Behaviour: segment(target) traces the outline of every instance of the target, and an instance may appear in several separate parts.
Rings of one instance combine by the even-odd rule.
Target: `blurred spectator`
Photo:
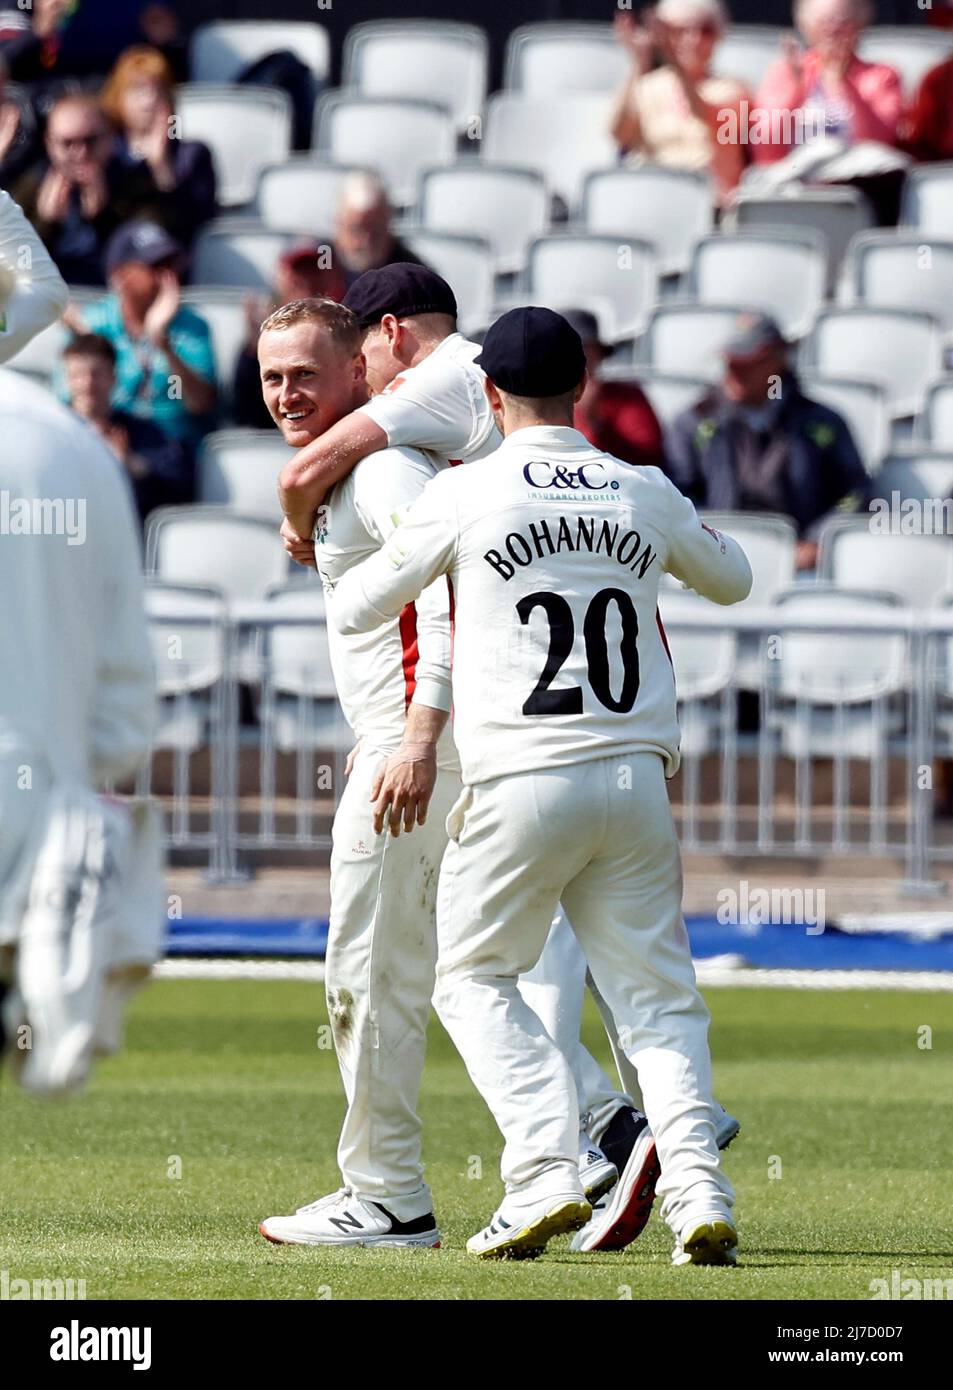
[[[953,160],[953,56],[928,72],[923,79],[909,114],[904,131],[904,148],[918,161],[927,162]]]
[[[123,49],[133,44],[148,42],[174,56],[184,71],[184,43],[179,32],[178,19],[170,7],[155,0],[45,0],[0,0],[0,46],[6,57],[12,79],[40,92],[52,89],[62,91],[71,79],[87,79],[87,84],[104,76]]]
[[[926,23],[932,26],[947,29],[953,29],[953,0],[933,0],[926,8],[925,17]],[[921,14],[925,7],[920,6]]]
[[[112,407],[112,398],[116,385],[116,351],[110,341],[101,334],[90,333],[77,336],[66,347],[63,354],[66,390],[70,407],[96,430],[124,468],[129,478],[141,521],[157,506],[178,504],[190,500],[191,470],[181,445],[168,437],[152,422]]]
[[[334,265],[343,276],[344,286],[341,295],[366,271],[395,263],[423,264],[392,230],[392,212],[384,184],[375,175],[358,173],[347,178],[344,182],[337,207],[333,231]]]
[[[236,425],[246,428],[269,429],[275,425],[262,397],[258,356],[258,343],[261,323],[277,308],[293,300],[328,297],[340,300],[344,292],[343,277],[335,267],[332,249],[309,242],[288,249],[278,260],[273,295],[249,295],[245,302],[247,337],[235,361],[232,416]]]
[[[563,315],[576,330],[583,342],[589,375],[584,394],[576,406],[575,424],[593,446],[633,465],[661,466],[663,462],[663,439],[661,427],[646,395],[634,381],[614,382],[600,380],[598,370],[612,350],[600,341],[598,324],[594,315],[587,311],[567,310]]]
[[[7,188],[39,158],[41,151],[34,113],[28,100],[10,91],[6,61],[0,53],[0,187]]]
[[[123,52],[102,91],[102,107],[119,132],[119,158],[126,169],[150,173],[159,195],[155,204],[155,218],[172,234],[189,245],[200,226],[216,215],[216,179],[210,149],[202,142],[181,140],[175,136],[174,117],[175,79],[167,59],[158,50],[141,45]]]
[[[720,0],[662,0],[642,24],[629,12],[616,13],[615,32],[630,54],[634,74],[619,95],[611,131],[623,153],[642,156],[651,161],[679,168],[711,172],[717,206],[725,206],[741,177],[745,163],[744,145],[732,134],[741,126],[741,110],[750,97],[742,81],[713,75],[710,69],[717,44],[728,22],[728,12]],[[655,51],[663,58],[663,66],[651,70]]]
[[[94,98],[83,94],[60,98],[51,109],[46,132],[46,159],[22,176],[11,191],[35,227],[68,284],[101,285],[105,283],[103,255],[107,241],[121,223],[147,209],[156,193],[151,175],[144,167],[141,173],[125,169],[112,151],[113,137],[105,116]]]
[[[797,569],[813,570],[817,556],[817,537],[824,523],[838,510],[853,510],[868,497],[868,478],[847,425],[836,412],[806,397],[788,363],[788,347],[776,323],[766,315],[742,314],[724,351],[725,368],[721,383],[676,419],[666,437],[666,470],[675,483],[697,506],[718,511],[746,511],[782,514],[791,518],[798,531]]]
[[[215,366],[210,331],[202,317],[180,303],[179,271],[183,249],[162,227],[150,222],[134,222],[119,229],[108,246],[106,262],[111,294],[68,315],[74,331],[101,333],[116,350],[116,383],[113,405],[139,419],[153,422],[168,436],[181,442],[189,454],[211,426],[216,403]]]

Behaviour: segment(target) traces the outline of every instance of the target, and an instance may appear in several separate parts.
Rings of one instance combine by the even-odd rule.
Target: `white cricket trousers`
[[[693,1218],[729,1214],[735,1194],[719,1166],[711,1092],[708,1011],[698,991],[681,911],[681,866],[660,755],[648,752],[513,775],[464,789],[447,825],[451,836],[438,887],[438,962],[435,1006],[506,1141],[500,1170],[508,1193],[569,1192],[577,1187],[578,1104],[572,1076],[564,1059],[516,987],[517,976],[534,968],[543,950],[557,904],[561,899],[597,986],[614,1017],[624,1051],[639,1075],[645,1110],[656,1138],[662,1172],[658,1187],[664,1217],[678,1235]]]

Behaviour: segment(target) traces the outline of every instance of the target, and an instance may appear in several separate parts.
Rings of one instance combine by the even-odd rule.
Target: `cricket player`
[[[34,228],[7,192],[0,190],[0,362],[9,361],[35,336],[54,322],[65,311],[68,301],[68,288]]]
[[[675,1234],[675,1264],[734,1262],[733,1189],[720,1169],[710,1085],[709,1016],[697,988],[681,912],[681,863],[665,785],[679,759],[674,676],[657,614],[658,581],[665,571],[720,604],[741,601],[751,589],[751,570],[740,546],[701,525],[692,505],[656,468],[633,468],[593,448],[572,426],[574,406],[586,384],[582,342],[564,319],[546,309],[526,308],[507,313],[489,332],[479,360],[487,375],[486,394],[505,437],[498,452],[475,468],[449,470],[433,480],[384,550],[343,576],[331,616],[349,634],[372,631],[443,574],[449,574],[455,601],[454,730],[466,787],[448,822],[450,837],[438,888],[438,966],[435,1005],[504,1136],[504,1199],[490,1223],[467,1243],[481,1257],[535,1256],[555,1233],[582,1228],[590,1216],[577,1165],[578,1104],[571,1071],[517,987],[517,978],[539,961],[557,904],[562,901],[639,1080],[661,1163],[662,1213]]]

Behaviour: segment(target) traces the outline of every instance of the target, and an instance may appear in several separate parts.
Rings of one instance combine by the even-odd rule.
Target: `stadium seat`
[[[874,226],[871,206],[858,190],[847,187],[813,188],[794,183],[777,194],[767,195],[741,188],[725,220],[727,229],[742,231],[764,229],[785,231],[806,228],[821,233],[827,249],[828,271],[826,290],[832,290],[851,239]]]
[[[608,23],[566,22],[543,22],[523,26],[513,31],[507,43],[505,62],[504,85],[506,89],[534,96],[545,96],[561,92],[615,92],[627,79],[631,70],[628,58]]]
[[[883,499],[893,508],[907,500],[950,502],[948,510],[953,513],[953,445],[945,449],[910,446],[903,451],[896,450],[885,456],[877,481],[878,496]],[[936,513],[937,524],[932,528],[948,530],[943,523],[943,511]],[[930,530],[931,523],[927,522],[924,529]]]
[[[215,21],[199,26],[191,37],[188,56],[190,81],[209,83],[231,83],[250,64],[272,53],[289,49],[309,68],[317,81],[326,82],[330,67],[330,44],[326,30],[313,21],[295,22],[254,19],[239,21]]]
[[[797,539],[795,528],[789,518],[777,515],[748,513],[703,513],[701,517],[707,524],[737,540],[747,555],[753,575],[752,590],[744,603],[756,607],[774,604],[777,595],[795,581],[795,550]],[[754,691],[760,690],[762,677],[761,658],[763,643],[760,635],[743,633],[739,639],[735,683],[739,689]]]
[[[869,473],[876,473],[890,442],[890,424],[885,390],[873,382],[842,377],[832,377],[803,371],[799,377],[802,388],[807,396],[838,412],[849,426],[858,450]]]
[[[953,589],[953,547],[948,536],[885,534],[875,526],[873,516],[835,518],[826,524],[821,533],[817,577],[843,589],[887,592],[897,595],[918,612],[932,607],[940,595]]]
[[[601,379],[613,382],[631,382],[641,387],[648,398],[657,417],[664,428],[669,427],[676,418],[710,390],[711,383],[700,377],[682,376],[656,371],[652,368],[610,361],[601,366],[598,374]]]
[[[509,169],[472,160],[425,172],[421,177],[416,219],[425,230],[479,236],[492,245],[497,274],[512,274],[525,268],[529,243],[536,237],[543,235],[548,226],[549,197],[542,176],[527,169]]]
[[[201,445],[197,466],[197,501],[207,504],[224,504],[247,516],[256,516],[280,526],[282,513],[277,494],[278,475],[291,454],[277,430],[222,430],[206,436]]]
[[[270,748],[295,754],[302,749],[332,749],[344,752],[352,745],[354,737],[338,704],[330,659],[323,590],[316,584],[273,587],[265,596],[270,619],[262,628],[263,643],[261,716],[264,766],[268,768]],[[314,794],[308,788],[299,793],[304,800]]]
[[[918,439],[929,442],[935,447],[946,448],[953,447],[953,377],[944,377],[934,382],[928,387],[922,412],[918,416],[916,434]]]
[[[932,237],[927,244],[920,233],[890,230],[866,233],[855,238],[850,246],[843,270],[842,285],[843,302],[869,306],[920,310],[937,318],[945,331],[953,330],[953,239],[940,240]]]
[[[274,230],[289,231],[323,240],[330,239],[342,186],[350,174],[375,172],[368,169],[349,168],[338,164],[322,162],[308,155],[300,155],[266,167],[261,171],[254,200],[254,210],[262,225]]]
[[[953,162],[911,167],[907,170],[903,193],[900,222],[902,226],[916,227],[925,233],[947,237],[953,227]]]
[[[803,229],[796,232],[767,231],[709,235],[696,243],[689,275],[689,291],[702,303],[744,302],[772,314],[789,340],[798,339],[809,331],[823,302],[827,276],[826,248],[818,232]]]
[[[780,732],[781,752],[798,760],[816,757],[885,760],[887,738],[903,727],[903,694],[908,684],[907,639],[903,633],[881,634],[871,641],[870,626],[878,621],[889,623],[902,617],[904,608],[891,594],[858,594],[819,584],[798,586],[777,598],[777,649],[765,663],[765,674],[775,698],[769,724]],[[833,625],[826,632],[824,621]]]
[[[542,173],[550,190],[559,196],[568,208],[574,209],[579,200],[585,176],[592,171],[612,167],[616,161],[616,148],[609,132],[612,99],[601,94],[573,91],[560,94],[559,90],[532,96],[521,92],[498,92],[491,96],[487,105],[482,154],[488,162],[509,167],[524,166]]]
[[[609,338],[613,342],[643,331],[650,308],[655,302],[658,283],[658,265],[653,247],[646,242],[568,232],[537,239],[530,248],[527,277],[527,292],[535,302],[555,308],[572,303],[574,295],[603,299],[610,307]]]
[[[279,256],[295,242],[293,234],[269,230],[255,220],[237,217],[228,217],[215,220],[200,231],[195,243],[192,265],[192,276],[196,285],[222,287],[242,287],[252,290],[268,290],[272,288],[275,269]]]
[[[654,244],[663,275],[681,274],[688,268],[694,243],[712,229],[713,201],[711,182],[704,174],[646,163],[641,167],[607,170],[590,174],[584,184],[580,220],[586,231],[595,234],[609,234],[622,239],[634,237]]]
[[[929,315],[914,311],[855,307],[824,310],[819,316],[812,334],[802,346],[801,365],[825,375],[838,376],[848,369],[852,377],[872,380],[886,391],[889,414],[899,418],[916,415],[921,405],[925,385],[942,371],[942,338],[937,321]]]
[[[205,141],[211,149],[217,176],[217,193],[219,204],[226,207],[244,204],[252,198],[260,171],[268,163],[285,159],[290,152],[291,112],[289,97],[280,90],[262,87],[187,84],[177,88],[176,101],[183,139]]]
[[[349,30],[344,48],[342,87],[366,97],[416,99],[421,95],[444,106],[451,114],[457,131],[463,134],[481,114],[486,96],[489,45],[485,31],[473,25],[445,21],[408,19],[392,21],[375,20],[355,25]]]
[[[460,322],[464,332],[479,328],[488,323],[494,299],[494,257],[489,243],[477,237],[453,235],[420,229],[402,228],[401,235],[413,252],[452,286],[457,300]]]
[[[949,31],[908,26],[873,25],[862,33],[858,46],[858,54],[865,61],[890,65],[900,73],[906,98],[912,100],[927,72],[953,54],[953,35]]]
[[[714,52],[712,67],[715,74],[738,79],[745,84],[754,99],[766,71],[781,55],[781,40],[785,35],[793,37],[793,30],[777,26],[753,24],[731,25],[721,38]]]
[[[722,374],[721,349],[730,336],[741,307],[737,305],[702,305],[694,303],[665,303],[651,312],[642,338],[637,347],[637,360],[665,374],[716,381]]]
[[[174,748],[186,755],[211,740],[219,712],[216,700],[225,674],[226,639],[225,634],[226,607],[221,594],[209,589],[149,580],[145,587],[145,602],[159,698],[158,725],[153,740],[153,748]],[[185,769],[177,769],[180,778]]]
[[[230,408],[236,360],[247,336],[245,301],[248,290],[196,285],[182,290],[181,302],[204,319],[211,331],[219,392],[226,409]]]
[[[145,542],[147,574],[167,581],[213,589],[229,602],[261,598],[270,586],[287,581],[288,559],[278,541],[274,523],[256,516],[245,516],[223,506],[192,505],[157,509],[148,517]]]
[[[736,633],[719,621],[718,607],[694,593],[667,590],[659,594],[659,609],[674,666],[680,730],[680,749],[684,758],[698,758],[710,752],[728,732],[734,721],[733,703],[725,704],[724,693],[733,686],[738,644]],[[690,805],[698,798],[687,796]]]
[[[330,92],[320,99],[315,108],[314,149],[321,157],[341,164],[371,167],[381,176],[396,207],[408,207],[416,202],[418,176],[424,168],[453,162],[456,141],[453,118],[436,102],[356,97],[345,92]]]

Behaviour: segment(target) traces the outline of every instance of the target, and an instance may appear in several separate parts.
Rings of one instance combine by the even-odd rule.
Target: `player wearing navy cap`
[[[737,544],[700,524],[692,504],[655,468],[633,468],[593,448],[571,425],[585,379],[579,337],[559,315],[531,307],[506,315],[491,329],[479,360],[487,375],[487,398],[506,439],[478,468],[447,471],[432,480],[384,550],[342,578],[332,617],[347,632],[371,631],[445,572],[455,595],[454,728],[466,788],[452,814],[438,892],[439,950],[435,1004],[504,1135],[504,1200],[490,1224],[467,1243],[482,1256],[534,1255],[558,1232],[580,1228],[589,1217],[576,1164],[577,1097],[567,1064],[517,990],[517,978],[539,960],[556,904],[562,900],[639,1078],[661,1161],[663,1214],[676,1235],[675,1263],[726,1263],[734,1260],[733,1192],[719,1165],[707,1035],[709,1016],[697,989],[682,918],[679,852],[664,782],[679,763],[674,676],[657,616],[658,581],[666,571],[720,604],[740,601],[751,589],[751,569]]]

